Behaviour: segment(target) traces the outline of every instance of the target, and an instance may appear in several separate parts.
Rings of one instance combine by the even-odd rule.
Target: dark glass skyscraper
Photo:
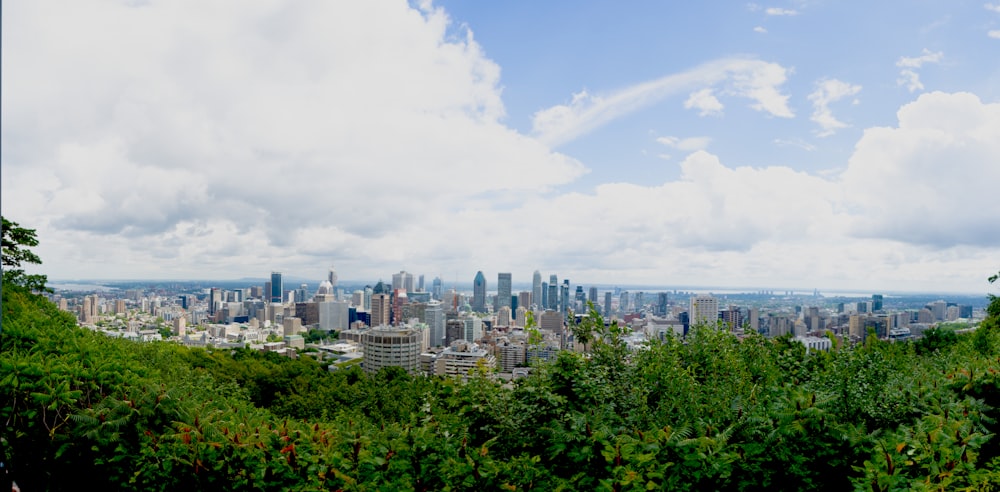
[[[269,295],[271,303],[283,303],[283,291],[282,274],[279,272],[271,272],[270,292]]]
[[[511,309],[512,305],[512,278],[511,273],[498,273],[498,284],[497,305],[498,309],[505,306]]]
[[[471,309],[476,312],[486,312],[486,292],[487,286],[486,279],[482,271],[478,271],[474,279],[473,286],[474,289]]]

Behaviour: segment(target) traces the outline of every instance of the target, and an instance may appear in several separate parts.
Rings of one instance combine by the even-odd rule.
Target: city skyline
[[[1000,157],[1000,3],[816,2],[801,0],[715,5],[662,2],[400,2],[373,0],[249,6],[222,2],[130,2],[83,5],[76,2],[6,2],[3,19],[2,209],[5,218],[38,231],[39,272],[53,279],[235,279],[272,270],[291,278],[323,279],[331,262],[341,279],[382,279],[402,269],[465,283],[476,272],[510,272],[516,285],[531,281],[534,270],[592,284],[784,288],[886,292],[998,292],[986,282],[1000,256],[1000,208],[994,204]]]

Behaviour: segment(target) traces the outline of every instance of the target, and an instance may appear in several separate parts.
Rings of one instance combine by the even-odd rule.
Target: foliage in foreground
[[[96,488],[159,490],[197,489],[396,490],[793,490],[986,490],[1000,480],[1000,446],[996,437],[1000,404],[1000,331],[994,314],[974,335],[943,334],[925,345],[868,341],[862,346],[809,355],[799,343],[752,336],[742,341],[716,330],[696,330],[686,341],[668,339],[636,354],[625,350],[619,327],[585,323],[573,330],[593,341],[589,356],[566,352],[509,388],[482,377],[463,383],[447,379],[414,377],[393,369],[369,377],[355,368],[330,374],[309,359],[295,361],[249,351],[207,351],[163,343],[139,344],[108,338],[77,327],[73,318],[24,287],[6,284],[3,290],[3,337],[0,341],[0,428],[21,489],[77,489],[83,476]]]

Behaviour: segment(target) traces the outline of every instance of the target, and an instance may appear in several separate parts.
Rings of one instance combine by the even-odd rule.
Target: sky
[[[234,2],[202,0],[16,0],[2,3],[2,211],[5,218],[37,230],[41,272],[51,279],[238,279],[282,271],[288,276],[322,279],[332,264],[342,279],[377,281],[401,270],[468,284],[476,273],[513,272],[514,283],[529,282],[534,270],[578,283],[985,293],[995,291],[985,279],[1000,266],[1000,2],[944,0],[719,2],[607,1],[477,1],[319,0]]]

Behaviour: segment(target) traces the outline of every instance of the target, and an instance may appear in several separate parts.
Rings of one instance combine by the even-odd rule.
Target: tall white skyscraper
[[[694,326],[702,324],[715,327],[718,319],[718,299],[708,295],[698,295],[691,298],[690,303],[689,317],[691,326]]]
[[[425,310],[425,321],[428,326],[430,337],[429,346],[434,347],[439,346],[444,344],[446,325],[446,317],[441,301],[430,301]]]

